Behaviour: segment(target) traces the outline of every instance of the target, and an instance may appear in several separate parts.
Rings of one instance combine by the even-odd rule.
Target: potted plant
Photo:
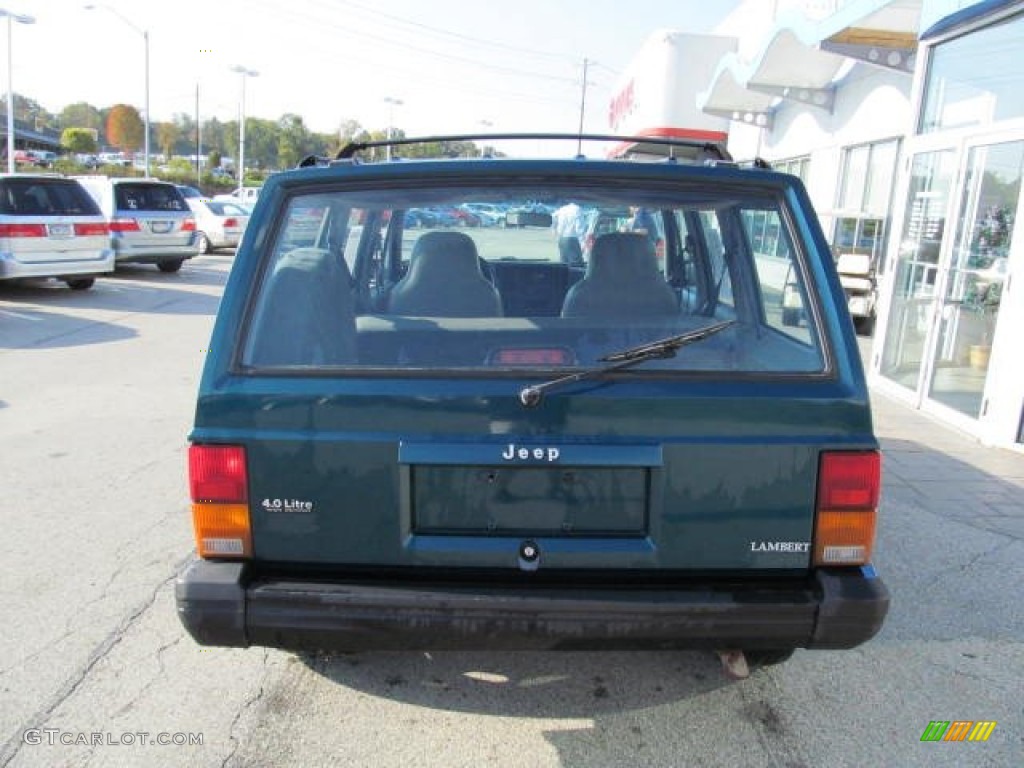
[[[987,368],[991,351],[991,345],[995,322],[1001,298],[1002,281],[995,279],[987,280],[979,275],[979,279],[972,283],[965,298],[965,305],[979,317],[981,332],[975,343],[970,345],[968,349],[969,363],[972,369],[982,370]]]

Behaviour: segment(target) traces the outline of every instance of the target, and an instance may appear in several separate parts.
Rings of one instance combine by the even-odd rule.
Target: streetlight
[[[136,32],[142,35],[144,43],[145,83],[144,124],[144,152],[145,174],[148,178],[150,174],[150,55],[148,30],[140,28],[111,6],[89,4],[84,6],[85,10],[103,9],[114,15]]]
[[[7,150],[8,172],[13,173],[16,169],[14,156],[15,151],[13,80],[12,70],[13,66],[12,45],[12,21],[27,25],[35,22],[34,17],[14,13],[4,9],[0,9],[0,16],[7,17],[8,67],[7,118]]]
[[[254,70],[248,69],[240,65],[236,65],[230,70],[241,75],[241,95],[239,129],[239,152],[237,172],[238,174],[238,187],[240,191],[244,186],[244,157],[245,135],[245,89],[247,77],[256,77],[260,74]]]
[[[395,106],[401,106],[405,103],[401,100],[393,97],[387,96],[382,100],[389,105],[389,115],[388,124],[386,132],[386,139],[390,142],[392,136],[393,114],[393,110]],[[392,149],[390,143],[386,147],[386,158],[389,162],[392,158]]]

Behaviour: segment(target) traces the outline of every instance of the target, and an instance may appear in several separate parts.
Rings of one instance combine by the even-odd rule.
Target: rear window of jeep
[[[338,374],[381,370],[396,375],[443,371],[498,375],[595,367],[624,350],[725,322],[729,327],[695,343],[630,369],[630,375],[724,374],[812,375],[827,372],[825,347],[808,285],[806,263],[779,194],[765,191],[679,185],[668,191],[639,187],[508,186],[336,191],[293,195],[284,205],[263,256],[258,290],[252,300],[238,360],[245,371],[319,370]]]

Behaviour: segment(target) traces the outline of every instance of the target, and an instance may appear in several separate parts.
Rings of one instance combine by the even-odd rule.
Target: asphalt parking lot
[[[230,255],[197,258],[173,276],[145,267],[129,267],[84,293],[58,287],[0,286],[0,486],[4,494],[0,597],[7,620],[0,642],[0,766],[318,766],[865,766],[1020,766],[1024,755],[1024,597],[1024,455],[987,447],[884,396],[874,395],[876,428],[884,448],[884,486],[876,565],[893,593],[893,608],[878,638],[847,652],[798,652],[790,662],[738,682],[727,679],[710,653],[381,653],[302,657],[276,651],[201,649],[183,632],[174,611],[173,580],[193,555],[183,454],[199,372]],[[995,721],[986,742],[921,742],[931,721]]]

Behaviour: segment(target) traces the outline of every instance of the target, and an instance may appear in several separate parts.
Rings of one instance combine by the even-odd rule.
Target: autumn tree
[[[145,127],[143,121],[138,112],[132,105],[118,104],[111,108],[107,118],[106,133],[108,142],[113,146],[125,152],[133,153],[143,146],[145,137]]]

